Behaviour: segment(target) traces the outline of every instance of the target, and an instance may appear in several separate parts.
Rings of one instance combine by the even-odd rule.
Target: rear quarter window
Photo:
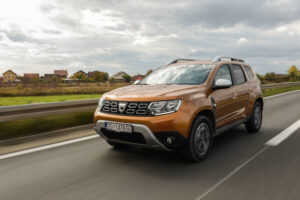
[[[231,69],[233,73],[233,75],[235,79],[235,84],[240,85],[238,84],[242,84],[246,82],[246,79],[243,71],[241,67],[241,66],[234,64],[232,66],[231,64]]]
[[[245,65],[244,64],[244,68],[249,80],[253,79],[254,77],[253,71],[252,70],[249,66]]]

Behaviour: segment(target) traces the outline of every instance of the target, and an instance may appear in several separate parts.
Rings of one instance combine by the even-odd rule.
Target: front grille
[[[114,114],[128,115],[141,116],[150,116],[151,114],[148,109],[149,103],[150,102],[132,102],[114,101],[110,101],[106,100],[103,102],[103,106],[101,110],[102,112]]]
[[[142,144],[146,144],[145,139],[142,134],[137,132],[129,133],[122,133],[108,130],[104,128],[102,128],[101,131],[105,136],[111,139],[113,139],[123,141],[135,143]]]

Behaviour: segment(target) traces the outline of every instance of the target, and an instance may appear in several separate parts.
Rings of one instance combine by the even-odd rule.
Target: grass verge
[[[40,117],[39,118],[25,119],[7,122],[0,123],[0,140],[15,138],[25,136],[37,134],[50,131],[71,127],[87,124],[93,123],[93,112],[92,111],[88,112],[85,112],[65,114],[56,116]]]
[[[26,119],[0,123],[0,140],[15,138],[30,135],[37,134],[54,130],[76,126],[81,125],[93,123],[93,111],[89,112],[85,112],[66,114],[56,116],[40,117],[41,118]],[[293,87],[288,87],[268,89],[263,90],[264,97],[291,91],[300,89],[300,86],[291,86]],[[67,100],[74,100],[74,98],[70,99],[71,97]],[[78,95],[73,95],[76,96]]]
[[[265,97],[274,95],[282,93],[289,92],[294,90],[298,90],[300,89],[300,85],[296,85],[298,86],[283,87],[277,88],[264,89],[263,92],[263,96]]]
[[[0,106],[23,105],[22,104],[42,103],[58,102],[63,101],[79,100],[92,99],[97,99],[101,97],[101,94],[79,94],[77,95],[63,95],[43,96],[32,96],[12,97],[0,97]]]

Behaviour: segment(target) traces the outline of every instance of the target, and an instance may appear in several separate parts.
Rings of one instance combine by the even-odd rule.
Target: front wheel
[[[249,133],[256,133],[260,130],[262,123],[262,107],[260,103],[258,102],[257,101],[254,105],[250,120],[249,121],[245,123],[246,128]]]
[[[193,124],[191,130],[190,137],[188,143],[183,147],[182,148],[182,155],[187,159],[194,162],[199,162],[206,158],[208,155],[211,149],[212,145],[212,131],[213,131],[211,122],[208,118],[204,116],[199,116]]]

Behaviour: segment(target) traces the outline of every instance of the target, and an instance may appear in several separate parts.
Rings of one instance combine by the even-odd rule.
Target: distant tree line
[[[72,77],[74,79],[76,79],[81,82],[104,82],[109,81],[109,76],[107,72],[95,71],[91,72],[90,72],[87,74],[83,72],[79,72],[75,73]]]
[[[269,72],[264,75],[257,74],[257,76],[261,81],[263,84],[273,82],[277,83],[282,82],[288,82],[288,81],[292,82],[296,81],[300,81],[300,72],[298,68],[294,65],[290,67],[287,74],[277,74],[273,72]]]

